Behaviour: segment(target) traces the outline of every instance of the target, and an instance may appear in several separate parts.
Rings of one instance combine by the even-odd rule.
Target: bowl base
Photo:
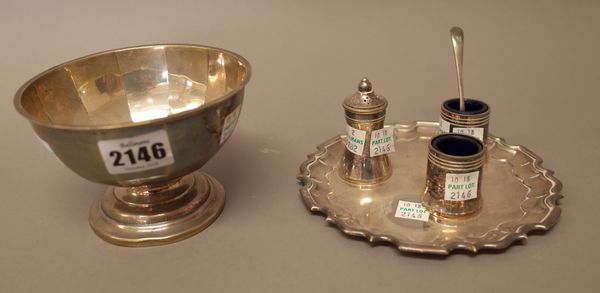
[[[121,187],[109,187],[106,193],[94,202],[90,210],[89,219],[90,226],[99,237],[113,244],[124,246],[151,246],[167,244],[179,241],[192,236],[204,229],[214,222],[224,208],[225,200],[224,188],[216,179],[206,173],[195,172],[177,180],[157,185],[149,185],[125,188]]]

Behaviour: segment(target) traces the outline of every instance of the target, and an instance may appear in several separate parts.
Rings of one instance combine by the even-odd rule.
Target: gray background
[[[0,292],[107,292],[112,291],[179,292],[365,292],[369,290],[388,292],[506,292],[511,291],[596,292],[599,262],[597,212],[600,203],[598,169],[600,158],[597,119],[600,72],[600,1],[322,1],[93,1],[39,1],[0,2],[1,69],[0,74],[2,142],[0,148],[2,193],[0,208]],[[222,215],[210,228],[190,239],[167,246],[136,249],[117,247],[103,242],[87,227],[88,206],[106,187],[83,180],[60,164],[39,144],[27,122],[13,110],[12,95],[29,78],[53,65],[93,52],[126,46],[162,42],[198,43],[230,49],[248,58],[254,70],[238,127],[225,147],[203,168],[225,184],[228,202]],[[465,95],[483,99],[493,107],[491,132],[535,151],[564,183],[563,213],[557,226],[544,236],[537,235],[500,253],[458,253],[442,259],[399,254],[394,247],[349,238],[325,223],[323,217],[310,214],[301,201],[296,180],[298,167],[319,143],[344,130],[341,100],[355,91],[357,82],[365,75],[371,79],[377,92],[389,98],[388,121],[437,120],[440,103],[457,92],[448,29],[455,24],[465,29]]]

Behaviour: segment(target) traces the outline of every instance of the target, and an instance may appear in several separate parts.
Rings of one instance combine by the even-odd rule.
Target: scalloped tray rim
[[[558,200],[564,197],[562,193],[562,183],[553,175],[555,171],[541,167],[543,159],[522,145],[509,145],[505,140],[490,133],[488,138],[507,148],[521,151],[532,159],[532,166],[552,183],[544,200],[550,210],[540,223],[518,225],[516,231],[497,241],[478,244],[455,242],[439,249],[428,246],[412,245],[390,236],[372,233],[358,227],[352,227],[342,223],[330,209],[318,206],[311,196],[310,191],[314,184],[310,176],[309,166],[321,157],[326,154],[326,147],[337,142],[341,138],[345,138],[344,134],[337,135],[318,145],[316,152],[307,155],[307,160],[301,164],[298,179],[302,185],[300,192],[304,203],[311,212],[318,212],[326,217],[326,222],[333,224],[347,235],[364,237],[370,242],[388,242],[393,244],[401,251],[415,253],[426,253],[444,255],[448,255],[451,251],[459,249],[465,250],[475,253],[482,249],[505,249],[517,240],[524,240],[528,238],[527,234],[532,231],[537,230],[547,231],[557,223],[562,210],[558,206]],[[392,126],[396,129],[407,130],[415,129],[419,127],[439,127],[439,122],[414,121],[408,124],[392,123],[385,126]]]

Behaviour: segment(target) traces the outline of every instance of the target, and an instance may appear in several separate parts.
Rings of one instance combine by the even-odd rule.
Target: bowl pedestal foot
[[[156,184],[131,187],[109,187],[105,194],[94,202],[90,210],[89,219],[90,226],[99,237],[111,243],[123,246],[152,246],[173,243],[189,237],[201,231],[214,222],[221,212],[225,203],[225,195],[223,186],[214,178],[207,174],[198,172],[193,173],[172,181]]]

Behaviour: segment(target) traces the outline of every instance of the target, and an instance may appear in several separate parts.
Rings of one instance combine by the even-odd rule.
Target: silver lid
[[[358,91],[354,94],[348,97],[344,100],[343,105],[346,110],[354,113],[365,114],[371,114],[381,112],[386,110],[387,104],[387,100],[382,96],[376,94],[373,90],[371,82],[367,78],[363,78],[358,86]]]

